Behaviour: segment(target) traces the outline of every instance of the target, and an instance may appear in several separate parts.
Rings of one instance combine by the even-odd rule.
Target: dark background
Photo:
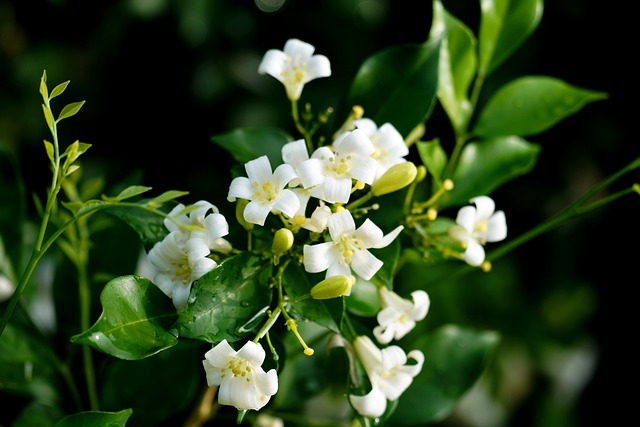
[[[209,141],[211,136],[241,126],[272,125],[291,129],[283,87],[273,78],[256,74],[258,62],[268,48],[282,49],[287,38],[296,37],[309,42],[331,60],[333,75],[310,83],[302,94],[317,110],[336,104],[363,60],[376,51],[400,43],[419,43],[427,39],[431,20],[431,2],[402,0],[340,1],[288,0],[277,12],[263,12],[251,1],[72,1],[0,0],[0,143],[19,156],[29,191],[42,192],[50,180],[41,139],[49,137],[42,117],[38,87],[41,72],[46,68],[50,88],[65,80],[72,80],[61,102],[87,100],[79,115],[61,124],[62,145],[77,139],[93,145],[85,158],[85,174],[105,174],[112,183],[139,173],[140,184],[151,186],[158,193],[171,189],[191,191],[186,201],[206,199],[225,206],[230,162],[227,154]],[[609,93],[608,100],[590,104],[552,129],[529,139],[543,146],[537,165],[531,174],[513,181],[493,194],[497,203],[508,215],[510,236],[519,235],[552,215],[596,183],[636,158],[636,69],[630,64],[636,49],[631,43],[629,12],[603,2],[571,0],[546,1],[542,23],[529,40],[486,82],[487,91],[517,76],[534,74],[554,76],[580,87]],[[637,320],[630,307],[637,280],[638,197],[630,196],[552,231],[521,248],[513,256],[526,274],[521,286],[533,306],[552,288],[587,283],[597,307],[582,331],[597,340],[600,361],[582,396],[577,412],[578,425],[612,424],[628,419],[634,407],[629,405],[638,371],[631,358]],[[442,1],[448,10],[477,32],[480,2],[465,0]],[[513,425],[534,425],[538,388],[515,412]],[[447,147],[449,131],[441,111],[436,110],[427,128],[427,137],[440,136]],[[637,173],[614,185],[614,191],[640,181]]]

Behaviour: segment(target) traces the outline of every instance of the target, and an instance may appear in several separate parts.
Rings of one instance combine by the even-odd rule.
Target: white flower
[[[362,415],[368,417],[380,417],[386,410],[387,400],[396,401],[411,384],[413,380],[421,371],[424,361],[424,354],[418,350],[413,350],[406,354],[403,349],[398,346],[390,346],[381,350],[366,336],[358,336],[354,341],[355,353],[362,364],[369,378],[372,388],[370,392],[363,396],[349,395],[350,400],[354,408]],[[415,364],[407,365],[409,359],[415,360]]]
[[[427,293],[422,290],[418,290],[411,293],[412,301],[402,298],[394,292],[383,286],[379,289],[379,293],[382,309],[378,312],[377,317],[379,325],[374,328],[373,333],[377,340],[383,344],[387,344],[393,339],[399,340],[414,328],[417,321],[423,320],[428,311],[430,304],[430,300]]]
[[[377,163],[371,156],[375,150],[373,144],[363,131],[356,129],[355,130],[341,134],[332,145],[333,149],[327,146],[322,146],[315,150],[310,159],[301,163],[297,170],[302,183],[305,188],[314,187],[310,189],[312,196],[331,203],[347,203],[351,194],[352,178],[367,184],[371,184],[375,178]]]
[[[458,212],[456,220],[457,225],[453,226],[450,230],[450,235],[463,243],[467,247],[461,257],[471,266],[477,266],[481,265],[485,258],[485,254],[483,246],[486,242],[496,242],[506,238],[507,232],[506,219],[503,211],[495,211],[495,203],[489,196],[479,196],[469,200],[476,206],[464,206]]]
[[[409,150],[402,136],[393,125],[389,123],[385,123],[378,128],[373,120],[366,118],[354,120],[356,128],[363,130],[373,143],[375,150],[371,156],[377,161],[376,180],[380,177],[393,165],[406,161],[404,157],[409,154]]]
[[[276,371],[272,369],[266,373],[261,366],[265,358],[265,352],[263,347],[253,341],[249,341],[237,352],[229,345],[227,341],[223,340],[206,353],[203,362],[208,386],[219,386],[218,395],[218,402],[223,405],[231,405],[240,410],[259,410],[266,405],[278,389],[278,380]]]
[[[317,78],[331,76],[331,71],[330,62],[326,56],[322,55],[313,55],[315,48],[313,45],[296,39],[290,39],[285,43],[284,51],[273,49],[268,50],[265,54],[259,66],[258,71],[261,74],[269,74],[284,84],[288,98],[292,101],[296,101],[300,98],[304,85],[308,82]]]
[[[171,232],[176,231],[183,233],[185,241],[192,238],[199,238],[204,239],[210,250],[226,254],[230,252],[232,248],[230,243],[221,237],[229,234],[229,227],[225,217],[221,214],[216,206],[204,200],[200,200],[188,208],[181,204],[176,205],[164,220],[165,227]]]
[[[158,271],[153,282],[169,297],[173,300],[174,305],[178,311],[182,311],[186,306],[192,283],[216,267],[217,263],[208,257],[210,250],[204,240],[196,238],[185,240],[180,230],[170,232],[162,241],[155,244],[148,254],[148,260]]]
[[[236,177],[231,183],[227,199],[232,202],[239,198],[245,199],[250,201],[245,208],[243,215],[246,221],[254,224],[263,225],[267,216],[270,212],[277,213],[281,212],[289,218],[293,217],[299,209],[300,202],[297,196],[289,189],[284,188],[292,179],[296,178],[296,174],[292,166],[288,164],[281,164],[272,172],[271,166],[267,156],[262,156],[246,163],[245,167],[248,177]]]
[[[303,248],[304,264],[306,271],[313,273],[326,271],[326,278],[337,275],[351,276],[351,269],[363,279],[368,280],[380,269],[383,263],[368,251],[369,248],[383,248],[392,242],[402,230],[404,226],[399,226],[385,236],[380,228],[368,219],[356,230],[354,219],[348,210],[343,210],[328,216],[327,221],[331,241],[313,245],[305,245]]]

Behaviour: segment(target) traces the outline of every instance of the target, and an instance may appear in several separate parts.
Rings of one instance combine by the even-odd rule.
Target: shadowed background
[[[331,61],[332,77],[308,83],[301,97],[317,110],[336,105],[364,59],[383,48],[402,43],[419,43],[427,39],[431,20],[431,1],[347,0],[271,2],[276,6],[250,1],[217,1],[123,0],[107,2],[72,1],[0,0],[0,144],[18,156],[29,192],[43,193],[50,180],[42,139],[49,138],[42,115],[38,83],[43,70],[47,71],[49,87],[71,79],[64,101],[88,101],[77,116],[59,126],[63,146],[76,139],[93,145],[82,161],[85,175],[106,175],[108,183],[136,177],[140,184],[153,187],[155,194],[172,189],[190,191],[186,203],[206,198],[224,211],[230,208],[225,198],[230,178],[230,157],[210,141],[211,136],[242,126],[275,125],[292,130],[284,89],[273,77],[257,75],[257,65],[267,48],[282,49],[286,40],[293,37],[309,42]],[[587,342],[596,360],[593,370],[580,371],[581,358],[561,367],[566,375],[577,369],[577,404],[566,417],[545,418],[553,393],[563,393],[532,350],[527,366],[535,367],[523,376],[510,410],[510,425],[593,425],[595,416],[625,420],[624,389],[612,386],[618,379],[633,380],[638,371],[630,362],[628,343],[632,322],[628,295],[639,280],[631,269],[636,256],[638,197],[627,198],[562,226],[520,248],[507,258],[518,269],[517,297],[509,311],[510,296],[500,295],[500,302],[484,300],[492,294],[460,289],[461,307],[476,307],[449,320],[495,329],[537,348],[532,337],[560,348]],[[560,0],[546,2],[542,22],[534,34],[486,83],[486,91],[520,75],[551,75],[579,87],[609,93],[609,100],[592,103],[550,130],[529,139],[543,146],[538,163],[532,173],[511,182],[494,193],[497,207],[506,212],[510,236],[515,236],[537,225],[638,155],[637,142],[631,137],[635,100],[631,68],[612,49],[627,38],[620,13],[594,1]],[[445,0],[443,6],[477,33],[479,1]],[[439,135],[446,149],[452,136],[444,115],[438,106],[427,126],[426,140]],[[442,424],[485,426],[461,415]],[[438,292],[432,293],[432,309],[438,317]],[[619,405],[603,404],[614,392]],[[633,182],[626,178],[616,189]],[[490,275],[482,278],[491,287]]]

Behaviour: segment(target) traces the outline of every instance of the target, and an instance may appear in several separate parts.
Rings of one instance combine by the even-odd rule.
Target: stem
[[[85,331],[90,328],[91,296],[90,285],[87,271],[89,247],[89,233],[86,224],[86,218],[78,221],[78,229],[80,237],[78,244],[77,253],[78,257],[76,267],[78,271],[80,315],[80,324],[81,330]],[[98,399],[94,367],[92,355],[92,349],[88,346],[83,346],[83,362],[90,408],[95,411],[99,410],[99,403]]]
[[[593,196],[607,187],[624,175],[640,167],[640,156],[626,166],[608,177],[596,185],[569,205],[548,220],[496,249],[487,257],[493,260],[498,259],[524,243],[548,231],[569,220],[580,216],[590,212],[595,209],[605,205],[627,194],[635,192],[632,187],[617,192],[605,198],[587,205],[587,203]]]
[[[291,112],[296,128],[304,138],[307,146],[307,149],[311,154],[314,150],[313,144],[307,131],[300,121],[300,118],[298,108],[297,100],[291,100]]]
[[[60,235],[64,233],[66,229],[82,217],[113,206],[121,206],[134,207],[153,212],[158,212],[157,210],[132,203],[115,202],[117,203],[110,203],[98,204],[88,207],[78,215],[70,219],[57,230],[43,243],[39,249],[34,248],[29,261],[25,269],[4,313],[0,325],[0,337],[1,337],[24,290],[34,271],[37,264],[45,253]]]

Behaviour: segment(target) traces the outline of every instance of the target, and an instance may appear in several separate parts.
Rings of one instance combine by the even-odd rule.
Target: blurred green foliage
[[[21,204],[25,195],[43,192],[50,181],[42,140],[47,137],[36,85],[44,68],[52,81],[71,80],[70,97],[88,100],[81,113],[61,129],[62,136],[93,145],[83,160],[84,178],[103,176],[108,184],[117,188],[124,182],[150,186],[158,193],[172,189],[190,191],[189,200],[225,200],[232,160],[210,137],[238,127],[257,126],[290,127],[289,108],[279,83],[256,73],[259,60],[267,49],[280,47],[292,36],[314,43],[316,50],[332,59],[332,82],[321,79],[305,89],[305,99],[318,109],[335,104],[365,58],[387,46],[425,41],[430,31],[431,2],[400,0],[286,0],[277,11],[263,12],[253,1],[191,0],[119,0],[110,2],[14,0],[0,0],[0,148],[14,154],[25,183],[0,168],[4,192],[2,204]],[[625,228],[637,220],[637,198],[613,204],[540,237],[495,263],[490,276],[479,272],[452,278],[445,265],[436,269],[409,265],[401,270],[402,281],[427,290],[432,302],[430,313],[418,327],[425,334],[444,324],[452,323],[499,332],[503,338],[494,365],[442,426],[489,427],[502,420],[509,426],[581,426],[594,424],[595,418],[606,417],[608,425],[624,419],[625,409],[605,409],[603,402],[612,391],[614,378],[628,378],[635,370],[625,344],[612,334],[613,328],[630,334],[631,317],[626,296],[637,280],[632,267],[638,251],[627,247],[638,238],[636,226],[627,234]],[[579,86],[609,93],[609,100],[586,107],[582,112],[534,139],[543,146],[536,169],[494,193],[496,204],[508,214],[510,236],[516,236],[538,224],[637,155],[631,89],[636,80],[625,60],[612,54],[612,47],[628,37],[619,11],[595,1],[559,0],[547,2],[539,29],[485,84],[489,90],[524,74],[553,75]],[[478,2],[451,0],[442,2],[449,11],[475,30],[479,14]],[[425,138],[439,136],[444,147],[451,145],[444,111],[437,106]],[[138,250],[136,238],[130,230],[116,228],[111,236],[96,236],[102,247],[129,240],[128,255]],[[117,379],[126,377],[128,368],[119,362],[104,368],[113,379],[104,385],[106,398],[118,402]],[[132,273],[131,259],[117,246],[108,256],[122,256],[121,271],[102,271],[106,276]],[[3,241],[6,251],[20,251],[11,235]],[[57,324],[64,325],[67,311],[55,313]],[[107,269],[115,264],[98,258],[93,262]],[[36,338],[24,343],[39,351]],[[11,222],[0,209],[0,223]],[[64,286],[64,277],[57,277],[54,286]],[[21,207],[36,216],[32,204]],[[68,352],[79,351],[67,342]],[[155,367],[142,363],[151,374]],[[221,211],[231,207],[220,202]],[[175,357],[170,350],[163,358]]]

